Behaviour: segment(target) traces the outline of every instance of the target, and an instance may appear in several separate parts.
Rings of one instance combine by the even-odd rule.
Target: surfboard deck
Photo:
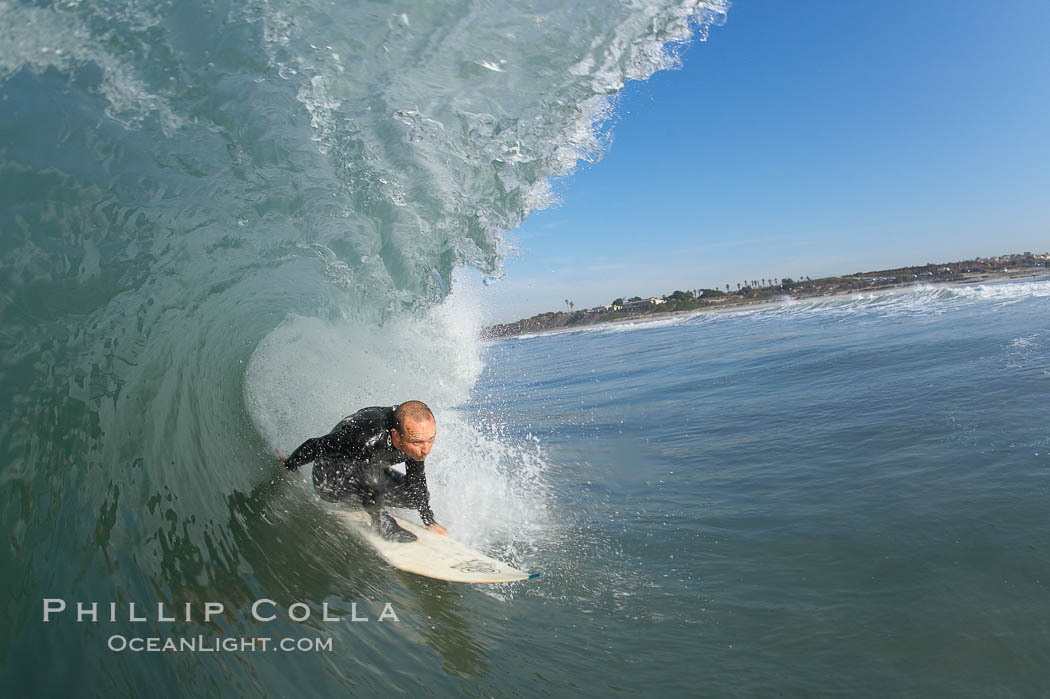
[[[339,510],[338,515],[352,531],[368,544],[390,565],[400,570],[423,576],[447,581],[477,584],[513,582],[538,577],[538,574],[529,574],[479,552],[448,537],[431,532],[416,524],[398,517],[394,517],[399,526],[415,534],[417,538],[416,542],[402,543],[388,541],[372,531],[370,516],[362,510]]]

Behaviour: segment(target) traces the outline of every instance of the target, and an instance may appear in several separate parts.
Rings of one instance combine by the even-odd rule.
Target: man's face
[[[403,453],[411,460],[424,461],[434,444],[436,437],[436,424],[434,419],[419,421],[406,421],[403,434],[396,428],[391,429],[391,437],[394,448]]]

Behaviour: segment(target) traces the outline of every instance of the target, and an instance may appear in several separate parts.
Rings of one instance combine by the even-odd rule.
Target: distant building
[[[648,310],[666,302],[666,300],[661,298],[651,297],[650,298],[642,299],[635,301],[628,301],[623,306],[623,310]]]

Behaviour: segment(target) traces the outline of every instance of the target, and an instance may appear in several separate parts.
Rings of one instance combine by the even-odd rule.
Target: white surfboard
[[[370,516],[362,510],[348,510],[340,509],[337,514],[347,525],[367,543],[388,563],[397,569],[423,576],[454,582],[473,583],[498,583],[520,581],[536,577],[540,574],[529,574],[479,552],[448,537],[431,532],[414,523],[395,517],[396,524],[418,536],[415,542],[399,543],[386,540],[372,530]]]

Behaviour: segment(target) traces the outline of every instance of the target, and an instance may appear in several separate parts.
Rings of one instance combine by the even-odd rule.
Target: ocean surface
[[[554,687],[565,681],[589,696],[623,693],[682,696],[1048,696],[1050,690],[1050,517],[1050,410],[1050,279],[972,287],[919,286],[895,292],[799,301],[748,311],[717,313],[499,341],[490,347],[476,405],[514,437],[542,444],[551,524],[538,551],[524,561],[547,575],[514,595],[531,612],[516,632],[548,633],[558,651],[537,669]]]
[[[1046,401],[1050,372],[1050,282],[1042,280],[975,287],[932,287],[489,342],[480,341],[487,278],[501,275],[505,232],[551,201],[548,180],[602,154],[623,84],[674,66],[680,46],[700,39],[727,9],[717,1],[473,3],[279,1],[0,0],[0,629],[0,688],[4,696],[815,696],[1037,696],[1050,694],[1050,517],[1050,454]],[[473,589],[392,571],[344,529],[301,474],[285,474],[275,459],[359,407],[425,399],[438,415],[438,441],[427,468],[435,514],[455,537],[541,576],[529,583]]]

